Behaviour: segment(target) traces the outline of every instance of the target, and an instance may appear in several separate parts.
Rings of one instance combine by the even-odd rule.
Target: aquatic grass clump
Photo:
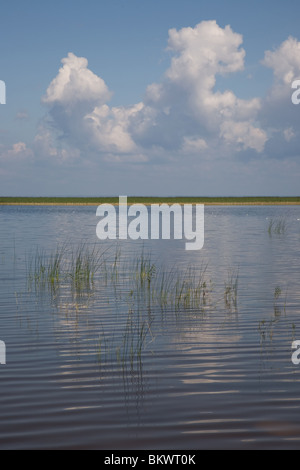
[[[274,291],[274,313],[276,318],[282,314],[282,310],[286,313],[288,291],[288,289],[286,290],[285,297],[283,297],[283,292],[281,287],[277,285]]]
[[[285,218],[275,219],[271,218],[269,221],[268,227],[268,231],[270,238],[273,234],[277,235],[281,235],[285,234],[286,230],[286,220]]]
[[[33,282],[35,285],[35,287],[39,286],[45,283],[46,279],[46,262],[44,253],[37,249],[35,256],[31,256],[29,260],[27,260],[27,269],[28,273],[27,278],[28,288],[31,288]]]
[[[135,311],[131,309],[129,309],[126,321],[123,327],[123,331],[117,335],[114,334],[109,336],[102,330],[98,340],[97,355],[98,363],[101,365],[109,361],[113,362],[116,360],[119,365],[125,370],[129,365],[132,370],[134,370],[135,363],[139,369],[142,365],[142,356],[148,344],[150,344],[154,339],[151,328],[153,320],[147,316],[139,309]],[[146,340],[149,336],[149,341]]]
[[[102,330],[97,350],[97,356],[99,364],[104,365],[104,361],[112,363],[114,358],[121,367],[125,369],[129,367],[133,371],[135,367],[139,368],[143,361],[143,355],[161,332],[163,315],[158,323],[156,314],[161,310],[162,314],[167,311],[176,313],[176,321],[178,316],[186,312],[204,312],[205,307],[209,304],[211,291],[211,283],[206,276],[207,264],[196,268],[189,267],[184,273],[174,268],[168,271],[162,267],[158,267],[150,257],[143,253],[126,269],[118,271],[119,283],[114,285],[116,289],[116,302],[125,301],[128,307],[128,312],[126,320],[120,310],[118,332],[112,336]],[[110,268],[114,271],[113,262]]]
[[[225,283],[224,299],[226,308],[230,311],[234,308],[236,311],[237,307],[238,288],[239,278],[239,270],[236,270],[232,269],[228,271],[228,275],[227,280]]]
[[[111,281],[117,282],[119,278],[119,269],[121,258],[121,250],[118,248],[116,251],[114,258],[114,259],[111,272]]]
[[[261,345],[267,349],[268,344],[270,347],[276,338],[275,334],[278,330],[278,337],[279,341],[284,330],[287,337],[291,337],[291,343],[295,335],[296,327],[294,323],[290,324],[287,320],[287,308],[288,288],[285,293],[281,286],[277,285],[274,290],[273,296],[274,308],[273,314],[269,320],[263,320],[259,322],[259,329]],[[277,327],[281,324],[280,328]],[[283,312],[285,315],[283,318]]]
[[[66,278],[70,279],[73,290],[78,293],[85,290],[89,290],[92,286],[94,282],[95,276],[101,266],[103,262],[102,258],[103,254],[98,250],[96,246],[91,248],[84,244],[80,244],[76,249],[72,249],[71,254],[71,261],[66,274]]]
[[[156,304],[163,310],[169,305],[173,305],[175,303],[173,299],[174,295],[174,280],[176,277],[176,273],[172,270],[167,272],[164,270],[156,270],[156,276],[154,280],[152,280],[152,295],[153,303]]]
[[[65,245],[57,247],[54,252],[49,254],[37,248],[35,254],[31,255],[27,263],[27,280],[28,288],[31,289],[33,283],[36,291],[41,291],[48,287],[51,293],[57,294],[60,287],[70,286],[73,294],[80,294],[91,290],[93,286],[96,273],[99,271],[103,263],[103,252],[95,246],[91,247],[82,243],[77,247]]]
[[[166,271],[163,267],[159,267],[152,261],[150,256],[146,257],[143,253],[135,262],[133,266],[133,279],[134,283],[129,292],[129,297],[137,299],[141,305],[145,305],[148,309],[158,307],[163,310],[167,308],[174,308],[177,313],[181,310],[195,309],[202,310],[208,303],[212,283],[208,280],[206,275],[207,265],[202,264],[201,266],[196,268],[190,267],[183,273],[176,268]]]
[[[131,290],[131,295],[143,302],[147,305],[148,310],[152,308],[158,307],[162,310],[169,308],[175,309],[176,313],[183,311],[194,309],[201,310],[209,303],[210,295],[212,288],[212,282],[208,280],[206,275],[207,265],[203,264],[197,268],[189,267],[185,272],[181,272],[174,267],[168,271],[152,262],[151,257],[145,257],[144,254],[136,261],[134,268],[134,277],[135,285]]]
[[[156,265],[151,261],[151,257],[145,257],[144,253],[142,253],[141,257],[137,258],[135,265],[133,270],[135,279],[138,286],[143,288],[144,286],[148,289],[150,289],[152,280],[154,279],[156,275],[157,269]]]
[[[174,303],[177,311],[181,309],[187,310],[190,309],[202,310],[207,304],[210,291],[211,281],[209,283],[206,276],[207,265],[203,265],[199,268],[189,268],[187,272],[182,276],[179,275],[175,286],[174,299]]]
[[[61,247],[58,247],[55,253],[50,255],[50,258],[48,264],[47,280],[50,284],[54,285],[55,284],[57,285],[60,281],[63,265],[63,261],[65,250],[65,246]]]
[[[65,300],[68,289],[73,300],[89,295],[95,291],[95,278],[109,289],[113,289],[110,294],[118,302],[130,303],[130,308],[151,311],[159,308],[163,311],[167,309],[173,309],[176,314],[190,310],[202,312],[212,306],[212,282],[207,275],[207,264],[202,263],[199,267],[189,267],[184,273],[174,266],[170,271],[153,262],[150,256],[145,256],[144,251],[129,267],[121,258],[121,254],[118,249],[113,258],[103,256],[108,250],[102,251],[96,246],[82,243],[76,246],[66,244],[56,249],[53,253],[47,254],[39,249],[30,259],[28,273],[28,283],[31,287],[33,282],[37,292],[48,287],[51,293],[55,293],[55,298],[59,302],[61,289]],[[224,291],[225,305],[229,310],[237,307],[238,271],[232,270],[228,275]]]
[[[168,269],[155,261],[143,252],[130,262],[122,257],[119,249],[114,253],[107,254],[97,245],[92,246],[86,243],[76,245],[66,244],[49,253],[37,249],[28,262],[28,282],[35,287],[35,293],[50,293],[52,305],[59,310],[76,311],[76,315],[91,305],[89,301],[99,298],[104,292],[108,304],[115,303],[115,309],[111,310],[117,325],[116,332],[103,331],[100,335],[97,349],[98,363],[113,361],[126,366],[142,363],[143,354],[164,326],[164,317],[176,322],[180,319],[214,311],[218,308],[218,304],[223,295],[223,289],[218,302],[214,301],[213,285],[207,271],[208,265],[203,263],[195,267],[191,266],[183,271],[178,265]],[[225,304],[228,310],[237,309],[238,270],[231,270],[225,283]],[[159,314],[160,322],[156,321]]]
[[[140,362],[142,358],[142,353],[145,348],[146,344],[146,339],[150,331],[151,333],[151,324],[154,319],[143,318],[140,311],[137,311],[135,315],[132,310],[129,310],[127,321],[123,336],[122,348],[119,349],[119,359],[124,363],[128,360],[133,368],[134,360]]]
[[[57,288],[61,280],[63,268],[63,259],[65,251],[65,246],[57,247],[55,252],[49,255],[37,248],[35,255],[31,256],[27,264],[28,277],[27,275],[28,286],[31,288],[33,282],[35,287],[39,289],[44,288],[47,286],[51,286],[52,289]]]

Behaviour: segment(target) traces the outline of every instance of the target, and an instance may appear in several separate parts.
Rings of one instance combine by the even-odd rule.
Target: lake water
[[[205,208],[205,245],[201,251],[186,252],[183,241],[146,241],[100,242],[96,236],[96,207],[1,206],[0,211],[0,339],[6,343],[6,365],[0,365],[0,449],[188,449],[299,448],[300,438],[300,367],[292,363],[292,342],[300,339],[300,206],[210,206]],[[69,274],[72,256],[83,243],[86,249],[98,249],[103,252],[102,263],[92,282],[79,286]],[[45,262],[58,246],[63,247],[64,262],[60,279],[52,283],[37,277],[37,260]],[[284,229],[276,230],[277,223],[284,220]],[[272,219],[275,223],[270,234],[267,230]]]

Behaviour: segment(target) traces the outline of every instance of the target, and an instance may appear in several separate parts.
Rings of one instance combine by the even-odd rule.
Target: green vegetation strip
[[[136,203],[148,205],[151,204],[160,204],[164,203],[171,204],[177,203],[182,204],[230,205],[296,205],[300,204],[300,197],[128,197],[128,204],[132,204]],[[93,205],[97,206],[101,204],[111,204],[118,205],[119,201],[119,197],[102,197],[96,198],[86,197],[87,198],[74,197],[0,197],[0,205]]]

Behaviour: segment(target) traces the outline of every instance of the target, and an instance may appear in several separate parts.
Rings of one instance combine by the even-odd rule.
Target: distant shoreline
[[[214,197],[128,197],[128,204],[143,204],[147,205],[154,204],[194,204],[217,205],[223,206],[234,205],[240,206],[255,205],[300,205],[300,197]],[[9,197],[0,197],[0,205],[5,206],[19,206],[23,205],[28,206],[98,206],[102,204],[111,204],[115,206],[119,206],[119,198],[106,197],[92,198],[45,198]]]

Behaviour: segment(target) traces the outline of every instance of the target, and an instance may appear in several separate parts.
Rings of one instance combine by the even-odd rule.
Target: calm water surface
[[[144,449],[298,448],[300,444],[300,368],[291,362],[293,340],[300,340],[300,207],[205,207],[205,247],[199,252],[185,252],[184,241],[100,242],[96,237],[96,207],[0,207],[0,340],[5,341],[7,349],[7,366],[0,365],[0,449],[11,449]],[[37,249],[46,255],[56,250],[57,245],[64,245],[66,250],[83,242],[105,251],[105,261],[88,291],[73,292],[67,277],[56,290],[29,281],[28,274]],[[164,273],[171,284],[177,272],[185,273],[193,266],[193,274],[203,274],[207,291],[201,306],[160,306],[144,293],[134,290],[135,262],[151,252],[153,284]],[[285,233],[268,233],[269,220],[285,220]],[[229,281],[238,277],[237,298],[226,296]],[[138,355],[139,334],[142,330],[143,342]]]

